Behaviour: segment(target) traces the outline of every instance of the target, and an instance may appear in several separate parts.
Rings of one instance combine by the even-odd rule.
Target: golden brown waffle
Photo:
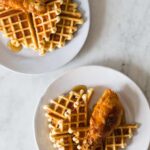
[[[2,7],[0,7],[0,28],[6,37],[9,37],[11,40],[11,44],[14,46],[19,47],[20,45],[24,45],[27,47],[34,48],[32,49],[38,50],[38,51],[41,55],[45,53],[43,49],[44,46],[45,48],[45,43],[50,40],[50,34],[56,32],[57,28],[56,29],[56,24],[60,21],[60,17],[58,16],[61,12],[61,8],[60,7],[62,3],[62,0],[53,0],[46,4],[47,10],[47,12],[43,14],[38,14],[38,15],[34,13],[31,14],[23,12],[19,10],[11,9],[13,8],[5,9]]]
[[[84,142],[86,136],[89,129],[90,128],[85,126],[81,128],[77,128],[77,129],[73,131],[73,140],[76,144],[77,145],[77,149],[81,149]]]
[[[81,85],[75,87],[69,92],[63,96],[59,97],[52,101],[55,101],[52,107],[51,103],[48,107],[47,104],[44,108],[46,111],[46,117],[48,117],[49,127],[50,131],[49,136],[50,140],[54,143],[54,147],[59,148],[57,149],[72,150],[77,150],[77,145],[74,141],[73,143],[73,136],[72,134],[74,129],[87,126],[87,118],[88,104],[90,100],[93,93],[93,88],[87,89],[86,86]],[[69,110],[70,113],[67,113],[67,116],[63,114]],[[57,111],[60,110],[62,111]],[[58,114],[60,113],[61,115]]]
[[[72,1],[74,0],[63,0],[63,5],[61,7],[63,15],[71,16],[75,16],[80,18],[81,17],[81,13],[77,10],[78,8],[78,4],[74,2]]]
[[[17,47],[19,47],[21,45],[25,45],[27,47],[34,48],[32,49],[37,49],[36,37],[35,36],[34,32],[33,27],[30,20],[30,15],[27,13],[23,12],[19,10],[9,9],[1,9],[0,12],[0,26],[1,24],[3,34],[7,37],[11,39],[11,44]]]
[[[55,135],[60,134],[64,134],[70,132],[68,133],[72,133],[72,129],[75,129],[81,127],[87,126],[87,116],[88,112],[87,114],[88,108],[87,103],[83,102],[84,103],[80,103],[80,106],[73,110],[70,115],[69,118],[63,120],[63,121],[60,128],[55,128],[52,130],[51,131],[52,133],[50,134]],[[50,126],[48,127],[51,127],[51,123]]]
[[[90,127],[81,127],[83,128],[79,128],[73,131],[73,143],[74,141],[77,147],[77,149],[80,149],[78,150],[82,149],[82,146],[86,144],[85,139],[87,135],[89,128]],[[90,147],[91,150],[103,150],[103,145],[99,143],[100,144],[95,145]]]
[[[9,9],[5,10],[7,9],[0,8],[0,31],[4,32],[5,36],[9,37],[11,40],[11,45],[18,47],[24,45],[27,47],[30,47],[36,50],[42,55],[48,51],[52,51],[53,49],[58,47],[59,48],[64,46],[66,42],[67,41],[72,39],[73,37],[73,33],[78,30],[77,29],[79,24],[83,24],[83,19],[81,18],[81,14],[77,9],[78,5],[70,0],[63,0],[63,4],[62,5],[62,0],[53,0],[46,4],[47,10],[47,12],[42,14],[38,14],[32,13],[31,14],[25,13],[19,10]],[[18,18],[13,21],[12,21],[11,17],[16,18]],[[8,19],[7,23],[3,20],[5,20]],[[20,16],[24,16],[21,19]],[[61,13],[60,17],[58,15]],[[9,23],[9,28],[8,26]]]
[[[47,50],[51,51],[56,48],[59,48],[64,46],[66,42],[67,41],[71,40],[73,38],[73,34],[76,30],[77,32],[78,26],[79,24],[83,24],[83,19],[81,18],[81,14],[77,9],[77,3],[75,3],[70,0],[64,0],[64,2],[62,6],[61,5],[62,12],[60,16],[60,21],[57,25],[57,30],[55,34],[51,34],[50,38],[50,42],[47,42],[45,48]]]
[[[138,125],[136,124],[124,124],[126,125],[122,125],[116,128],[112,134],[108,137],[106,138],[105,143],[105,150],[117,150],[121,148],[125,148],[127,145],[127,140],[132,138],[133,137],[133,133],[138,127]]]
[[[57,129],[62,129],[62,125],[64,122],[64,120],[63,119],[58,117],[59,116],[52,115],[54,114],[45,113],[45,117],[47,117],[48,121],[48,126],[49,128],[51,133],[55,134],[54,130]],[[45,108],[43,109],[46,109],[46,105]]]
[[[61,135],[57,136],[54,138],[53,139],[50,135],[50,140],[52,141],[54,148],[57,148],[63,150],[75,150],[75,145],[72,140],[72,135],[68,134],[64,134],[66,135]]]
[[[55,100],[51,100],[49,105],[44,107],[45,111],[46,109],[48,113],[51,114],[52,114],[59,117],[60,118],[64,119],[68,118],[71,113],[72,110],[75,109],[74,106],[75,104],[73,103],[77,103],[79,106],[79,103],[82,99],[82,97],[84,93],[83,89],[82,91],[81,89],[80,93],[77,93],[73,91],[70,91],[69,94],[68,94],[65,96],[61,95],[63,96],[60,96],[56,99]]]
[[[69,131],[70,130],[76,128],[83,127],[87,125],[88,109],[88,104],[91,97],[93,93],[93,89],[90,89],[86,90],[83,88],[78,91],[74,91],[68,92],[70,93],[65,96],[62,96],[52,101],[52,103],[48,106],[44,106],[44,108],[46,111],[46,117],[48,117],[49,123],[49,127],[51,131],[51,135],[55,135],[68,133]]]
[[[46,13],[40,14],[36,15],[38,14],[32,13],[34,27],[35,29],[39,51],[41,55],[45,53],[45,47],[46,41],[47,43],[50,39],[50,34],[53,33],[53,34],[56,33],[57,27],[56,29],[56,25],[60,20],[59,14],[61,13],[61,8],[60,8],[63,1],[61,0],[51,0],[50,2],[46,4],[47,9]]]
[[[79,92],[82,88],[82,90],[86,91],[87,95],[87,104],[89,105],[92,95],[93,97],[94,89],[92,88],[86,89],[88,88],[84,85],[78,85],[74,87],[73,86],[72,91]]]
[[[79,128],[73,131],[73,143],[74,141],[76,145],[78,150],[82,149],[82,146],[86,144],[85,139],[87,135],[89,128],[90,127],[81,127],[83,128]],[[98,143],[97,145],[92,145],[90,148],[90,150],[103,150],[103,145]]]
[[[86,98],[90,98],[93,92],[93,89],[92,88],[87,90],[86,89],[81,87],[82,88],[77,91],[73,90],[72,90],[63,96],[60,96],[54,100],[51,100],[49,105],[48,106],[44,106],[44,110],[45,109],[47,113],[52,114],[56,116],[58,116],[58,118],[60,118],[64,119],[68,118],[67,112],[71,114],[71,110],[77,107],[75,106],[81,104],[79,103],[87,100],[89,100]],[[87,97],[84,96],[86,93]]]

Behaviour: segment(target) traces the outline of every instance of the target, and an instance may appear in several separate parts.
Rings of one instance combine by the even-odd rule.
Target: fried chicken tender
[[[11,8],[9,7],[16,9],[22,10],[26,12],[32,12],[39,13],[43,12],[42,13],[46,11],[45,8],[46,10],[45,5],[45,1],[43,0],[0,0],[0,5],[5,7],[6,9],[6,7]]]
[[[89,130],[86,138],[83,145],[82,150],[88,150],[92,149],[90,147],[95,144],[103,140],[106,136],[110,135],[117,126],[119,126],[122,120],[122,118],[124,114],[124,110],[122,105],[116,93],[110,90],[110,89],[106,89],[108,90],[105,90],[102,96],[98,101],[95,107],[94,106],[94,110],[90,119],[90,128]]]

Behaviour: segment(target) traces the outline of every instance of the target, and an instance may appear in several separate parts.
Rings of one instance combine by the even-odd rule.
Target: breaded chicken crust
[[[103,140],[106,136],[110,135],[115,128],[120,125],[124,112],[124,110],[119,98],[116,93],[109,89],[105,90],[102,96],[103,97],[100,97],[95,107],[94,108],[92,115],[90,119],[90,128],[87,135],[86,139],[82,148],[82,150],[88,150],[94,144]]]

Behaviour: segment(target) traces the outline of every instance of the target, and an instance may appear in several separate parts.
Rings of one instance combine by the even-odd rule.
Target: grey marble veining
[[[36,143],[34,139],[33,124],[33,118],[36,106],[39,100],[46,88],[55,78],[55,77],[72,68],[75,68],[82,65],[92,65],[90,64],[107,66],[118,70],[124,73],[137,83],[145,94],[150,104],[150,33],[150,1],[148,0],[89,0],[90,2],[92,18],[91,20],[92,22],[90,32],[87,41],[85,45],[81,51],[75,59],[64,67],[57,71],[48,74],[35,76],[27,75],[27,76],[9,71],[0,66],[0,150],[36,150],[37,148]]]

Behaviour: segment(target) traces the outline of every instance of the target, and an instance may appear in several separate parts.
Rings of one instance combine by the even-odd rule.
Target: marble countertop
[[[83,65],[92,65],[90,64],[107,66],[118,70],[124,73],[137,83],[145,94],[150,104],[150,33],[150,1],[148,0],[89,0],[91,8],[92,20],[91,18],[92,23],[89,35],[86,44],[76,58],[71,62],[59,70],[47,74],[41,75],[25,75],[17,73],[12,72],[0,66],[0,150],[34,150],[38,149],[34,138],[33,123],[33,119],[36,106],[40,98],[47,87],[56,77],[60,75],[65,71]]]

